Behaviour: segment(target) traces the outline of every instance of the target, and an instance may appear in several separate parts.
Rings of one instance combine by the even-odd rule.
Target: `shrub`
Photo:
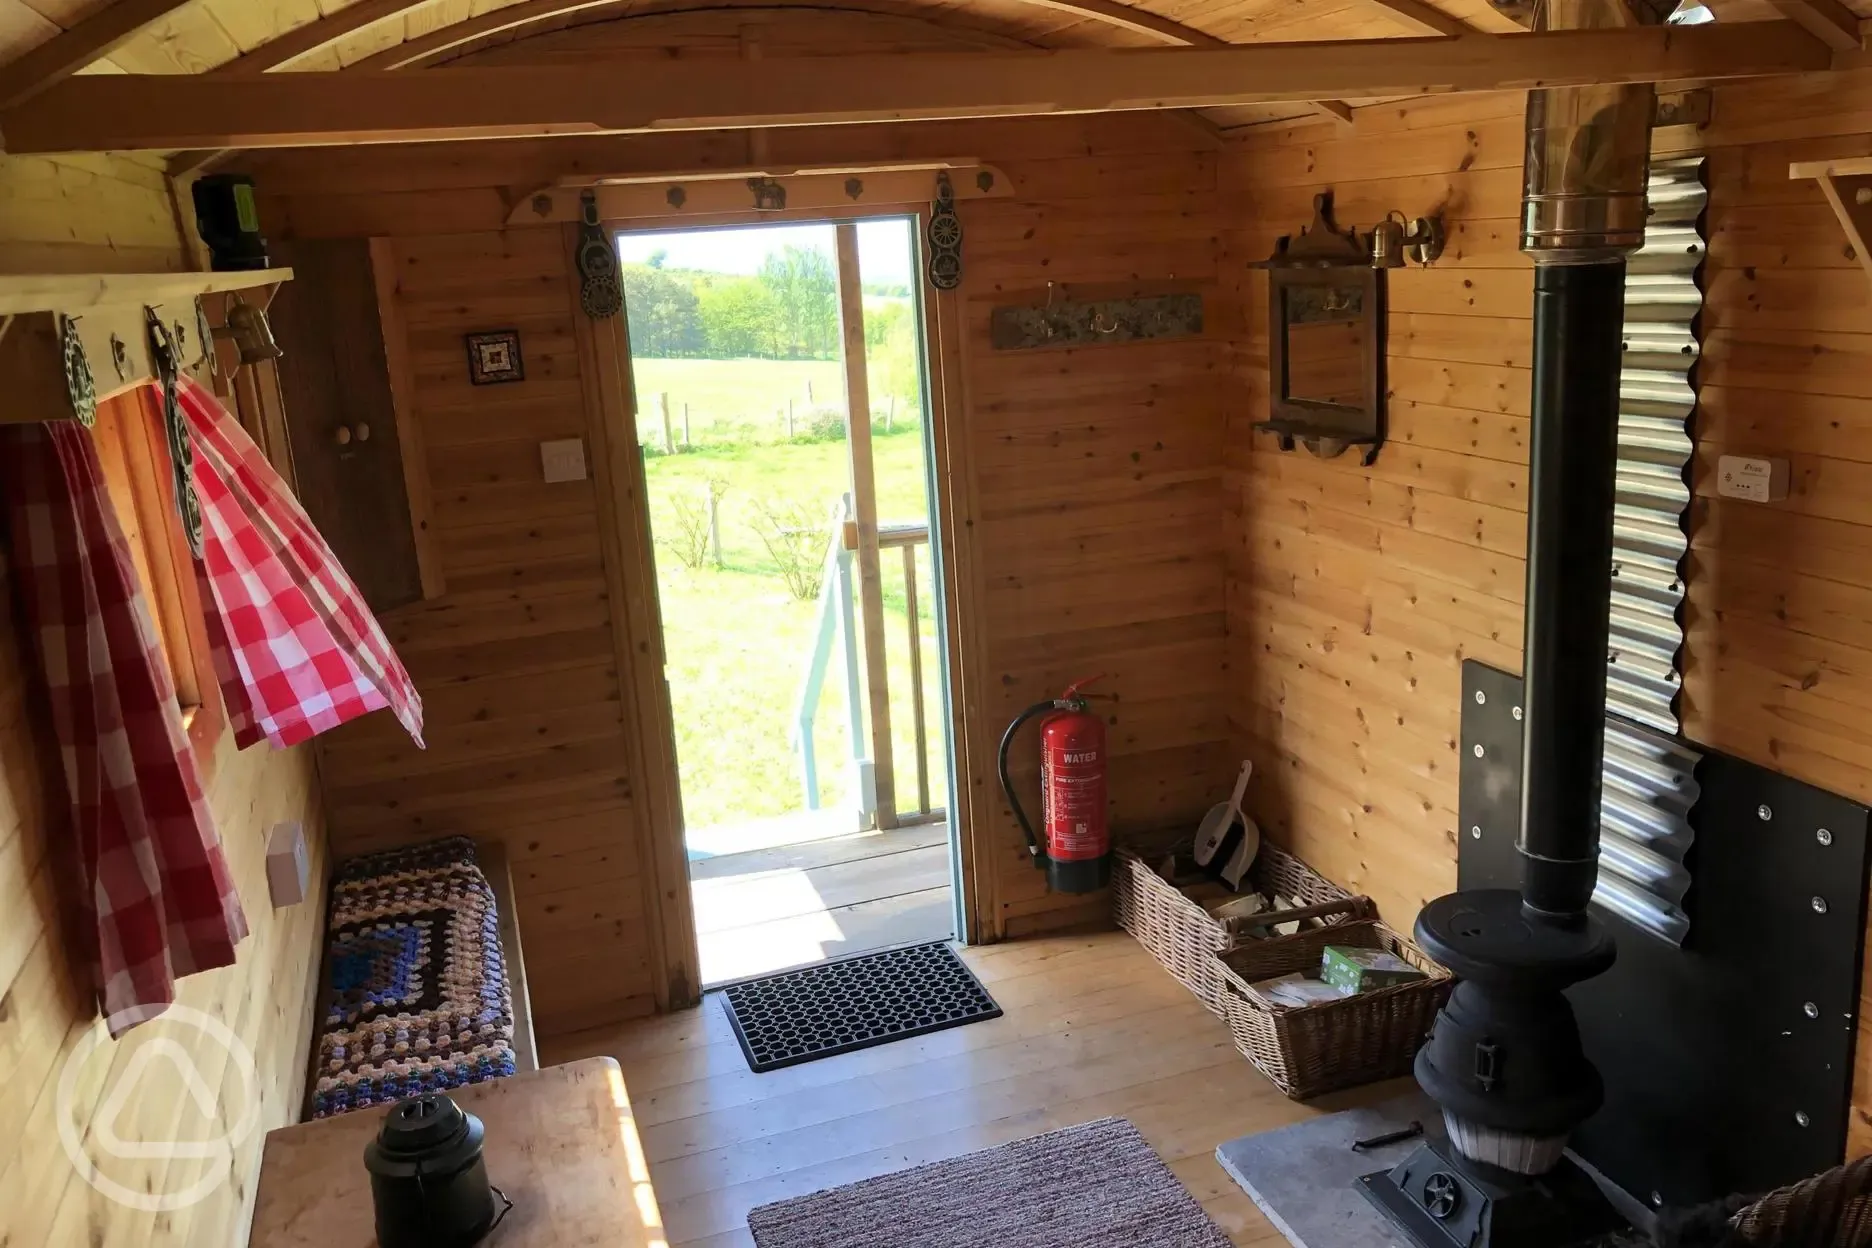
[[[846,417],[843,409],[832,407],[815,407],[806,413],[799,423],[794,440],[811,443],[843,441],[846,435]]]
[[[686,567],[696,570],[711,560],[720,567],[720,551],[711,549],[711,503],[717,503],[727,492],[727,483],[718,479],[709,479],[700,491],[678,491],[671,497],[670,504],[673,513],[668,528],[661,541]]]
[[[829,510],[817,502],[797,499],[784,500],[757,500],[752,504],[757,518],[752,526],[792,597],[799,601],[809,601],[817,595],[822,565],[829,536]]]

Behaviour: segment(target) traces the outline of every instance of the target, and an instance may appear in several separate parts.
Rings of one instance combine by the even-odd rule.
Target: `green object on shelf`
[[[1426,974],[1398,956],[1380,949],[1364,947],[1326,946],[1323,951],[1320,978],[1348,993],[1357,993],[1390,987],[1423,979]]]

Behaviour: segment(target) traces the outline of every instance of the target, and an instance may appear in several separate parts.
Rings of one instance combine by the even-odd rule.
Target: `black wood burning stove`
[[[1443,1111],[1449,1140],[1424,1146],[1395,1168],[1362,1179],[1364,1190],[1421,1248],[1555,1248],[1587,1242],[1625,1223],[1565,1151],[1570,1134],[1600,1107],[1605,1089],[1585,1051],[1565,989],[1613,966],[1614,941],[1587,909],[1597,880],[1625,257],[1642,244],[1653,89],[1642,84],[1535,90],[1528,99],[1523,246],[1536,262],[1527,580],[1520,889],[1463,890],[1426,905],[1414,926],[1419,945],[1461,979],[1414,1064],[1418,1082]],[[1618,0],[1556,0],[1545,8],[1550,29],[1611,24]]]

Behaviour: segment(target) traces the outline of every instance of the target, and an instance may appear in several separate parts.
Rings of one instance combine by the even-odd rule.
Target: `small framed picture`
[[[466,335],[471,382],[476,385],[524,381],[524,371],[518,330],[503,330]]]

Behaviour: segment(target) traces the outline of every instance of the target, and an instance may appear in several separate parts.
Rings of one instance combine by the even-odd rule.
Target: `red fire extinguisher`
[[[998,753],[998,773],[1003,790],[1026,839],[1037,868],[1046,870],[1051,890],[1069,893],[1090,893],[1108,884],[1111,844],[1108,824],[1105,725],[1079,694],[1081,687],[1100,677],[1088,677],[1070,684],[1059,698],[1038,703],[1021,712],[1005,730]],[[1016,795],[1008,773],[1008,755],[1015,736],[1027,721],[1041,714],[1041,772],[1043,836],[1038,838]]]

